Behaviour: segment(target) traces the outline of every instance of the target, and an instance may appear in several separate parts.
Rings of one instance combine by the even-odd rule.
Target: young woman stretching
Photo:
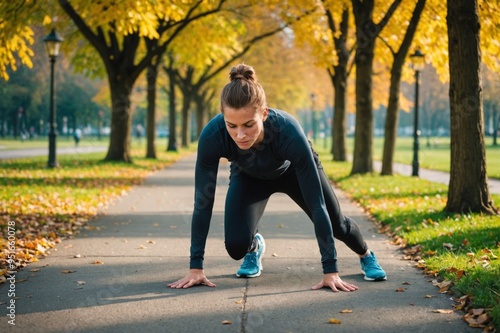
[[[342,280],[338,274],[337,259],[334,237],[342,241],[360,257],[361,268],[367,281],[386,280],[386,273],[379,265],[375,256],[368,248],[356,223],[342,214],[338,201],[324,172],[317,155],[313,150],[297,120],[284,111],[268,108],[264,90],[258,82],[254,69],[249,65],[241,64],[230,70],[230,81],[223,89],[221,96],[220,113],[209,122],[200,135],[195,173],[195,199],[192,219],[190,269],[188,276],[167,285],[172,288],[188,288],[195,285],[203,284],[212,287],[216,286],[204,275],[203,264],[205,247],[213,208],[219,159],[226,158],[230,161],[230,179],[225,206],[225,245],[228,253],[234,260],[245,259],[235,276],[247,278],[260,276],[262,269],[262,260],[265,250],[265,241],[261,234],[257,233],[258,223],[272,194],[278,192],[285,193],[302,208],[312,221],[320,252],[324,277],[312,289],[328,287],[335,291],[355,291],[358,287]]]

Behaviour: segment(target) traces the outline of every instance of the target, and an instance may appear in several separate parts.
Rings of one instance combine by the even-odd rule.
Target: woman
[[[324,277],[313,289],[328,287],[335,291],[355,291],[358,287],[342,280],[338,273],[334,236],[359,255],[366,280],[375,281],[386,280],[386,275],[374,255],[368,248],[356,223],[342,214],[336,197],[318,159],[298,122],[288,113],[267,107],[265,92],[258,82],[254,69],[249,65],[241,64],[230,70],[230,82],[223,88],[220,107],[221,113],[212,119],[203,130],[199,139],[195,176],[195,199],[192,223],[190,268],[188,276],[167,285],[172,288],[188,288],[194,285],[203,284],[212,287],[216,286],[204,275],[203,264],[205,245],[213,208],[219,159],[223,157],[230,161],[230,179],[225,206],[225,247],[234,260],[245,259],[236,274],[239,277],[256,277],[261,274],[265,243],[264,238],[257,231],[258,223],[272,194],[278,192],[286,193],[299,205],[312,220],[321,255]]]

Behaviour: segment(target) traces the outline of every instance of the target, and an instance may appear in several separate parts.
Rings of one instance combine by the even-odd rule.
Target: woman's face
[[[252,147],[256,147],[264,140],[264,128],[263,123],[267,118],[268,112],[267,108],[260,112],[255,110],[253,106],[236,109],[225,106],[223,112],[226,128],[231,137],[240,149],[245,150],[249,149]]]

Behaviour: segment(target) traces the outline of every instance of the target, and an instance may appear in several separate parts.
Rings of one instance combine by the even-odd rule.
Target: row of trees
[[[318,66],[327,70],[334,90],[333,154],[336,160],[345,160],[345,121],[348,79],[355,80],[356,129],[352,173],[373,172],[372,140],[373,136],[373,107],[378,96],[374,95],[374,83],[382,77],[377,69],[386,74],[388,96],[383,164],[383,174],[391,174],[399,112],[401,81],[412,81],[411,72],[405,66],[409,52],[418,45],[444,80],[450,79],[452,161],[448,211],[479,211],[494,213],[486,181],[481,83],[481,61],[498,73],[498,43],[489,43],[498,37],[497,3],[478,0],[456,0],[443,4],[440,0],[394,1],[387,4],[372,0],[274,1],[191,0],[173,4],[169,1],[143,2],[128,0],[110,3],[81,1],[53,0],[41,6],[39,2],[24,1],[2,4],[0,22],[4,53],[0,53],[0,73],[6,73],[5,66],[17,66],[19,62],[30,65],[30,25],[44,23],[53,25],[65,32],[70,45],[79,47],[73,56],[75,66],[90,75],[106,74],[111,96],[111,129],[110,144],[106,159],[130,161],[131,93],[141,73],[146,72],[148,112],[148,157],[155,157],[154,146],[155,110],[158,75],[163,69],[168,79],[170,125],[175,126],[176,90],[182,91],[182,145],[188,141],[189,111],[192,104],[200,129],[210,114],[207,106],[212,104],[220,83],[218,74],[249,51],[254,44],[278,33],[282,36],[281,49],[285,49],[293,43],[309,48]],[[171,127],[170,133],[175,134],[175,127]],[[173,150],[177,144],[171,141]]]
[[[41,28],[35,28],[35,37],[39,42],[33,44],[33,50],[37,56],[33,58],[34,68],[21,67],[16,71],[8,71],[10,77],[8,81],[0,80],[0,138],[9,135],[16,137],[30,135],[46,135],[48,128],[47,119],[48,115],[50,74],[49,73],[49,58],[45,54],[44,46],[42,40],[45,30]],[[106,105],[96,103],[92,99],[98,92],[100,82],[91,80],[80,75],[76,75],[68,69],[68,63],[63,59],[58,60],[55,80],[59,83],[57,87],[58,93],[56,98],[58,122],[65,133],[69,133],[77,127],[81,127],[87,124],[91,124],[97,127],[100,113],[104,118],[110,112]]]

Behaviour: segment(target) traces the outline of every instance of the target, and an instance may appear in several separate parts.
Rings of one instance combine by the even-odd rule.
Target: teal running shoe
[[[361,268],[364,273],[364,279],[368,281],[380,281],[387,280],[386,272],[382,269],[377,260],[374,253],[370,251],[370,255],[360,259]]]
[[[263,269],[262,262],[262,258],[265,252],[265,241],[261,234],[257,233],[255,237],[257,239],[258,247],[256,252],[250,252],[245,255],[244,260],[242,264],[236,274],[237,277],[248,278],[256,277],[260,276]]]

